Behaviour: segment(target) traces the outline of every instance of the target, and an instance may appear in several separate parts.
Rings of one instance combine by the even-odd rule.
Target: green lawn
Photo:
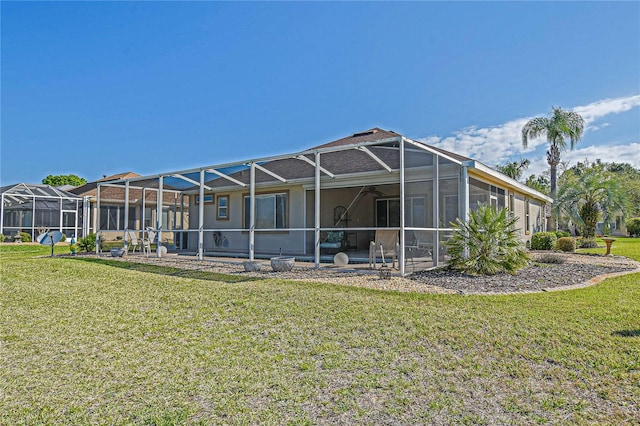
[[[617,239],[612,243],[611,254],[616,255],[620,255],[632,258],[640,262],[640,238],[616,237],[611,237]],[[578,253],[588,253],[605,254],[606,252],[605,244],[603,240],[597,237],[597,243],[602,248],[588,249],[582,249],[578,250]]]
[[[358,288],[273,280],[244,280],[200,272],[195,275],[170,269],[148,268],[73,258],[36,257],[47,254],[46,247],[0,245],[1,288],[0,297],[0,424],[328,424],[505,423],[620,424],[640,422],[640,274],[627,275],[581,290],[524,295],[492,296],[426,295],[367,290]]]

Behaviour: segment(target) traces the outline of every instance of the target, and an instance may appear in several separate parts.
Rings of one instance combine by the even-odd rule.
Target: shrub
[[[6,238],[5,235],[1,234],[0,235],[0,242],[4,242]]]
[[[596,248],[599,246],[594,238],[582,238],[580,242],[580,248]]]
[[[555,231],[555,234],[558,239],[561,238],[565,237],[569,237],[572,235],[567,231]]]
[[[537,256],[535,260],[539,263],[550,264],[562,264],[566,262],[565,258],[559,255],[551,253],[545,253],[538,256]]]
[[[78,248],[82,251],[89,252],[94,251],[96,247],[96,233],[92,233],[83,238],[78,238],[77,243]]]
[[[556,245],[555,246],[557,250],[565,252],[574,252],[576,248],[576,242],[574,238],[570,237],[561,237],[556,241]]]
[[[632,236],[636,236],[636,237],[640,236],[640,217],[635,217],[637,218],[632,218],[626,221],[626,226],[627,230]]]
[[[514,273],[528,264],[528,258],[515,226],[518,219],[514,216],[508,215],[506,209],[498,210],[482,203],[477,210],[470,211],[468,223],[459,220],[453,225],[455,229],[453,236],[446,243],[450,257],[448,264],[450,268],[466,273],[476,275],[490,275],[505,272]]]
[[[555,232],[539,232],[533,234],[531,240],[531,248],[534,250],[552,250],[557,239]]]
[[[29,233],[23,232],[19,232],[19,234],[22,238],[22,242],[29,243],[27,242],[31,242],[31,236]]]

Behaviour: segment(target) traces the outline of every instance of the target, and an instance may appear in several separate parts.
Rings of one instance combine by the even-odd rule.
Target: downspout
[[[320,230],[321,222],[320,208],[321,204],[320,191],[320,152],[315,151],[315,201],[314,230],[314,260],[315,268],[320,268]]]
[[[255,254],[255,163],[251,161],[250,168],[250,209],[249,216],[250,214],[249,233],[249,261],[253,262]]]
[[[199,202],[198,209],[198,235],[197,258],[199,260],[203,260],[204,252],[203,243],[204,245],[204,190],[205,170],[201,168],[200,173]]]
[[[401,276],[405,276],[406,272],[405,257],[405,185],[405,167],[404,137],[400,137],[400,213],[400,253],[398,253],[398,260],[399,258]]]

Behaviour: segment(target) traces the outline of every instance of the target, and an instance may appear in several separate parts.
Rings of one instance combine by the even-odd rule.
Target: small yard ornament
[[[75,234],[72,234],[70,242],[70,250],[72,255],[76,255],[77,246],[76,243]]]

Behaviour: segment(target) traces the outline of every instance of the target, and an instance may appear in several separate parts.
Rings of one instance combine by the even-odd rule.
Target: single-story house
[[[86,233],[93,233],[100,229],[103,240],[113,240],[123,238],[125,231],[141,233],[145,228],[155,228],[158,220],[164,229],[179,229],[187,225],[188,221],[187,215],[182,216],[180,206],[184,201],[179,191],[175,191],[168,187],[163,191],[162,204],[159,210],[157,204],[157,190],[143,188],[144,184],[142,179],[140,187],[128,189],[128,202],[124,203],[127,191],[122,185],[110,185],[110,181],[140,179],[140,175],[133,172],[125,172],[120,174],[110,175],[69,190],[72,194],[88,199],[83,214],[88,218],[86,222]],[[173,243],[172,234],[166,234],[164,240]],[[99,208],[100,214],[96,214]],[[159,216],[158,211],[162,212]]]
[[[0,234],[13,237],[20,232],[24,232],[30,234],[33,242],[43,232],[53,230],[59,230],[68,237],[74,235],[78,237],[82,236],[83,210],[84,199],[72,193],[44,184],[38,184],[18,183],[0,188],[1,205],[0,220]]]
[[[181,229],[155,225],[161,239],[166,232],[183,235],[184,249],[197,255],[243,256],[251,259],[283,254],[311,260],[318,266],[327,255],[327,247],[348,253],[352,262],[362,261],[382,231],[396,231],[397,239],[397,253],[400,271],[404,274],[409,259],[412,263],[418,258],[423,262],[420,267],[435,266],[446,258],[445,242],[453,233],[451,222],[466,216],[481,203],[508,208],[517,216],[522,240],[529,241],[532,233],[545,229],[552,199],[470,158],[413,140],[395,132],[373,128],[300,152],[141,177],[122,178],[107,183],[131,191],[133,187],[158,191],[168,187],[185,197],[179,207],[190,217],[189,225]],[[99,189],[96,200],[106,199]],[[108,185],[98,182],[98,188]]]

